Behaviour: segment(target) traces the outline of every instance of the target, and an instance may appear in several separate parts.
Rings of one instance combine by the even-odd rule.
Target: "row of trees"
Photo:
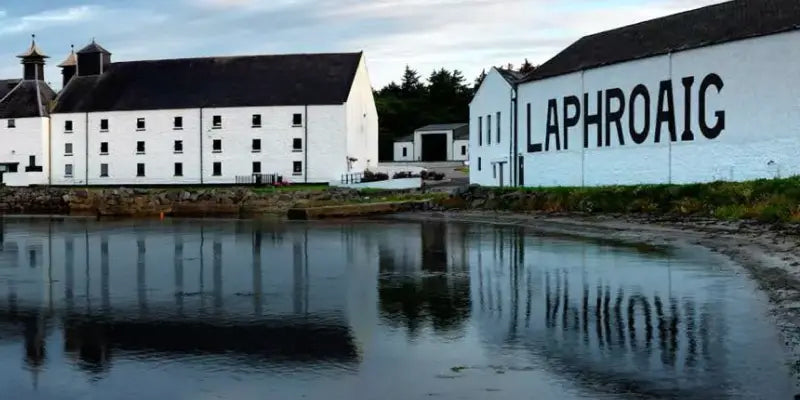
[[[400,83],[392,82],[374,93],[380,121],[379,138],[381,160],[391,160],[393,156],[393,142],[400,137],[412,134],[414,130],[425,125],[437,123],[446,123],[467,122],[469,118],[469,102],[486,75],[485,69],[471,84],[467,84],[462,72],[458,70],[448,70],[444,68],[433,71],[424,81],[417,71],[407,65]],[[525,73],[532,71],[536,68],[527,60],[516,70]],[[503,68],[514,69],[513,65],[509,64]]]

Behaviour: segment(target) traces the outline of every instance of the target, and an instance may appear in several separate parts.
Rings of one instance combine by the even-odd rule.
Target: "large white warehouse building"
[[[800,174],[800,75],[797,71],[800,52],[800,2],[793,0],[735,0],[584,37],[526,76],[510,80],[506,71],[493,70],[480,87],[470,107],[470,178],[473,183],[491,186],[588,186],[626,184],[690,183],[726,180],[738,181]]]
[[[325,183],[339,180],[344,173],[361,172],[378,164],[378,118],[363,53],[273,55],[155,60],[111,63],[111,53],[94,42],[62,61],[63,89],[56,97],[43,81],[44,55],[34,43],[23,57],[25,80],[9,81],[8,86],[18,83],[6,97],[16,97],[27,106],[5,107],[5,96],[0,99],[0,136],[0,169],[6,168],[2,182],[8,185],[102,185],[229,184],[266,179],[275,175],[296,183]],[[6,90],[0,84],[0,96]]]

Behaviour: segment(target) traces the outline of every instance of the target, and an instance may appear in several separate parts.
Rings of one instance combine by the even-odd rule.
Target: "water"
[[[518,228],[465,224],[381,222],[331,223],[278,223],[235,221],[96,221],[84,219],[47,220],[6,217],[0,225],[0,382],[1,399],[508,399],[791,399],[795,390],[779,335],[768,317],[767,303],[753,283],[709,255],[620,247],[602,243],[537,236]]]

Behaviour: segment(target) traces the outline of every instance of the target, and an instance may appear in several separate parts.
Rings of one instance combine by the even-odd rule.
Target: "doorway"
[[[447,134],[425,134],[421,136],[422,147],[421,156],[421,161],[431,162],[442,161],[447,161]]]

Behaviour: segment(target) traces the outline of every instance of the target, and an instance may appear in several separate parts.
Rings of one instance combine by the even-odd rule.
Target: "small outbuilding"
[[[469,141],[469,123],[454,123],[452,124],[435,124],[422,127],[416,130],[414,134],[403,137],[394,142],[394,161],[407,162],[417,161],[430,162],[463,161],[468,159]]]

